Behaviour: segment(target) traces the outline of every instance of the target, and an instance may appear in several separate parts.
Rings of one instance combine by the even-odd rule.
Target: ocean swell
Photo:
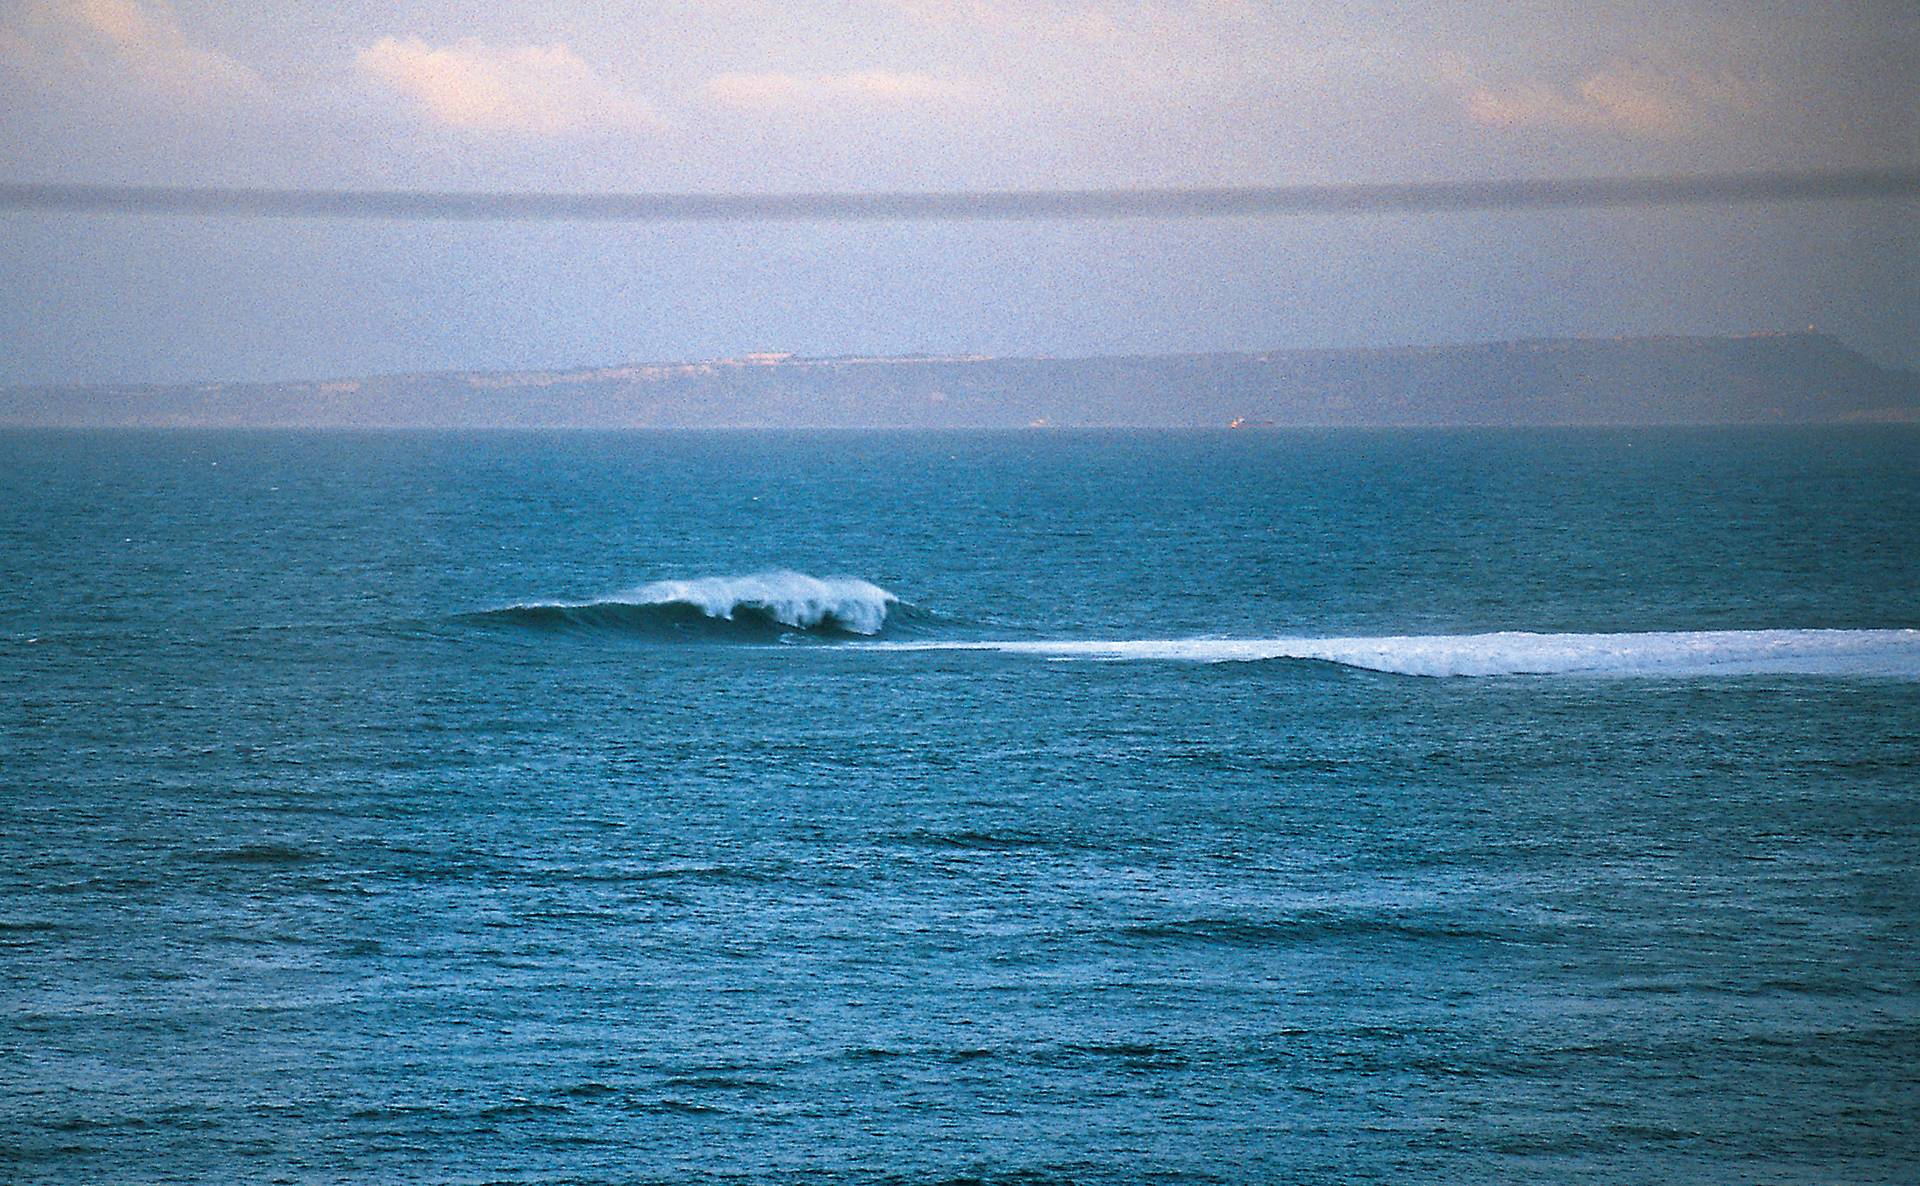
[[[1920,679],[1920,629],[1771,629],[1626,633],[1537,633],[1513,631],[1464,635],[1232,639],[1021,640],[913,641],[871,644],[898,650],[980,650],[1064,660],[1230,662],[1309,660],[1393,674],[1434,677],[1459,676],[1572,675],[1672,677],[1763,674],[1795,674]]]
[[[652,582],[624,592],[585,601],[528,602],[464,616],[477,624],[510,625],[549,629],[600,629],[653,635],[722,638],[772,638],[796,632],[832,635],[874,636],[881,632],[898,600],[894,594],[867,581],[850,578],[819,578],[792,571],[770,571],[746,575]]]

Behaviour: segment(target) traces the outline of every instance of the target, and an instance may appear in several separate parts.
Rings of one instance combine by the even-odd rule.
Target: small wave
[[[968,851],[999,851],[1054,847],[1057,843],[1042,834],[1018,830],[995,832],[966,829],[947,831],[924,829],[916,829],[903,835],[901,839],[915,846]]]
[[[1308,911],[1296,916],[1267,919],[1231,918],[1190,918],[1144,923],[1123,927],[1119,934],[1128,941],[1188,942],[1203,945],[1259,947],[1350,938],[1396,938],[1414,940],[1445,939],[1499,941],[1505,937],[1493,928],[1470,926],[1447,920],[1425,920],[1389,915],[1346,914],[1322,911]]]
[[[302,863],[310,859],[312,854],[294,846],[275,843],[262,843],[212,851],[206,854],[206,859],[215,863],[242,865],[290,865]]]
[[[935,640],[869,643],[869,647],[899,650],[975,650],[1067,660],[1119,661],[1150,660],[1212,663],[1287,660],[1319,661],[1386,673],[1430,677],[1467,676],[1566,675],[1677,677],[1732,675],[1824,675],[1920,679],[1920,629],[1773,629],[1626,633],[1536,633],[1515,631],[1462,635],[1242,639],[1022,640]]]
[[[794,632],[834,635],[874,636],[882,631],[899,599],[891,592],[869,582],[851,578],[819,578],[792,571],[771,571],[741,576],[653,582],[621,593],[586,601],[525,603],[466,615],[461,620],[484,625],[506,625],[548,630],[597,629],[661,636],[773,639]]]

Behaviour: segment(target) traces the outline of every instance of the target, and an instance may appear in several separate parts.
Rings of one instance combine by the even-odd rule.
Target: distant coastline
[[[1828,334],[1804,333],[1535,340],[1449,345],[1069,358],[917,355],[812,358],[774,352],[698,361],[501,372],[461,371],[298,382],[16,387],[0,389],[0,427],[761,428],[1346,427],[1807,424],[1920,422],[1920,374],[1879,365]]]

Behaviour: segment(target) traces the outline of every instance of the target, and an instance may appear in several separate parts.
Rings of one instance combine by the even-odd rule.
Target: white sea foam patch
[[[898,601],[894,594],[868,581],[850,578],[819,578],[783,569],[747,575],[653,582],[602,600],[598,603],[646,606],[691,605],[712,618],[730,620],[742,610],[755,611],[791,628],[811,630],[825,625],[860,634],[876,634],[883,628],[890,606]]]
[[[1235,662],[1282,660],[1316,660],[1381,672],[1429,677],[1527,675],[1681,676],[1764,674],[1805,674],[1920,679],[1920,629],[1777,629],[1628,633],[1551,633],[1505,632],[1463,635],[1241,639],[926,641],[861,644],[902,650],[981,650],[1065,660]]]

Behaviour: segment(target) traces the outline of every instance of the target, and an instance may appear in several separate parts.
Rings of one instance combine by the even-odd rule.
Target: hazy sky
[[[1248,0],[853,0],[833,5],[719,0],[613,5],[0,0],[0,180],[330,187],[634,190],[944,189],[1266,184],[1898,165],[1920,162],[1920,4],[1900,3],[1279,4]],[[746,351],[1076,353],[1422,341],[1557,334],[1823,327],[1891,362],[1920,365],[1920,206],[1886,202],[1707,208],[1105,223],[683,226],[426,224],[31,214],[0,214],[0,382],[267,377],[676,358]]]

